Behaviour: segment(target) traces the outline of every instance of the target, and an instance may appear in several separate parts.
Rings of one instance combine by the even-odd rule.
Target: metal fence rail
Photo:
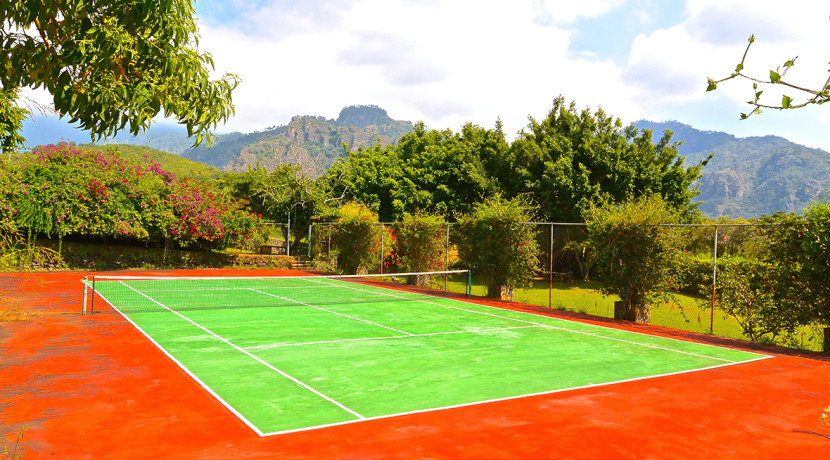
[[[664,224],[660,225],[684,233],[686,244],[693,246],[700,260],[707,260],[710,265],[708,279],[701,279],[698,286],[671,291],[670,302],[652,305],[652,324],[683,330],[726,337],[746,339],[739,323],[719,308],[718,293],[720,288],[718,264],[722,256],[742,255],[744,246],[750,247],[765,237],[751,228],[770,227],[778,224],[740,223],[712,223],[708,224]],[[522,303],[613,318],[615,297],[601,294],[602,283],[592,280],[592,261],[581,258],[575,248],[585,236],[586,223],[540,222],[524,222],[535,227],[541,271],[535,274],[533,288],[516,290],[515,300]],[[306,256],[333,271],[336,264],[337,245],[332,239],[333,222],[313,223],[308,232],[308,243]],[[454,252],[453,223],[447,222],[443,257],[445,270],[456,268],[457,256]],[[816,339],[817,331],[802,330],[797,338],[791,338],[786,345],[807,349],[819,350],[822,342]],[[379,273],[385,271],[382,259],[386,242],[381,240],[381,258],[373,270]],[[486,288],[474,280],[473,295],[486,295]],[[374,224],[382,227],[401,224],[394,222],[381,222]]]

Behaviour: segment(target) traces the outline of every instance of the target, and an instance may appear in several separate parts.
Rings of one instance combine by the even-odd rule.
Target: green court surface
[[[643,334],[394,289],[320,277],[287,278],[225,278],[190,280],[115,280],[97,283],[96,292],[123,315],[205,388],[261,436],[410,413],[699,370],[763,359],[764,355]]]

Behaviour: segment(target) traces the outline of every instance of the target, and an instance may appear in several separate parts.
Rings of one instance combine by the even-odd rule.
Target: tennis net
[[[260,277],[187,277],[165,276],[93,276],[84,279],[83,313],[110,312],[132,313],[219,309],[268,308],[304,305],[314,306],[359,303],[410,301],[424,294],[470,294],[471,284],[469,269],[444,271],[388,274]]]

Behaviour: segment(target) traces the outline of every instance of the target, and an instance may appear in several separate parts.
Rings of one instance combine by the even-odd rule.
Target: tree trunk
[[[513,301],[514,299],[515,289],[506,285],[496,284],[488,285],[488,292],[487,296],[493,298],[497,298],[503,300]]]
[[[629,313],[624,300],[614,301],[614,319],[623,320],[631,320]]]
[[[635,321],[640,324],[650,324],[651,314],[651,305],[647,304],[640,305],[636,305],[634,309],[635,313]]]
[[[625,301],[614,301],[614,319],[618,319],[636,322],[640,324],[650,324],[651,312],[650,305],[646,304],[626,306]]]
[[[407,275],[407,285],[414,285],[422,287],[429,287],[430,275]]]
[[[830,327],[824,327],[823,332],[823,353],[828,354],[830,354]]]

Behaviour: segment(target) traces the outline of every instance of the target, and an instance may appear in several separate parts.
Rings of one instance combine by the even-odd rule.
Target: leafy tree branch
[[[210,54],[197,51],[199,38],[191,0],[172,0],[157,2],[134,0],[59,0],[42,2],[0,0],[0,88],[8,97],[16,95],[18,87],[44,88],[52,94],[55,110],[89,132],[93,140],[112,136],[125,129],[134,135],[148,128],[158,114],[175,117],[195,139],[195,145],[214,139],[211,130],[234,114],[231,93],[239,81],[235,75],[227,74],[215,80],[209,76],[215,65]],[[11,117],[0,112],[0,138],[14,146],[22,146],[20,110],[10,109]],[[17,107],[15,97],[6,106]]]
[[[708,77],[707,92],[716,90],[719,83],[738,78],[752,81],[754,100],[746,102],[755,108],[748,113],[741,113],[741,119],[745,119],[754,114],[760,114],[763,109],[773,109],[780,110],[801,108],[811,104],[822,104],[830,100],[830,76],[819,89],[811,89],[796,85],[784,80],[785,75],[795,64],[798,57],[789,60],[774,70],[770,70],[769,79],[763,79],[748,75],[743,72],[749,50],[755,40],[754,35],[751,35],[748,40],[748,44],[740,62],[730,76],[717,80]],[[761,99],[764,89],[759,89],[759,85],[780,85],[812,96],[801,102],[797,102],[788,95],[784,94],[780,104],[761,103]]]

